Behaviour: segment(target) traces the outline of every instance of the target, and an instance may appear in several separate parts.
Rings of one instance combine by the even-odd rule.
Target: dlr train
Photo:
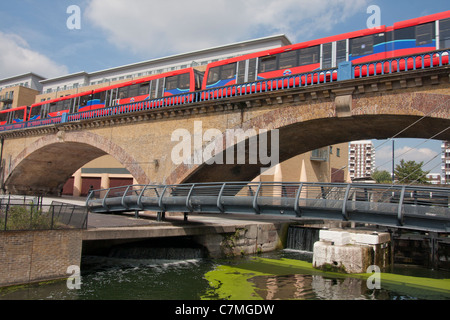
[[[93,90],[83,92],[12,109],[0,111],[0,125],[11,124],[57,117],[66,113],[70,114],[150,100],[206,90],[305,73],[313,71],[335,68],[342,62],[348,61],[356,64],[430,52],[450,48],[450,11],[439,13],[396,23],[389,27],[384,26],[352,32],[244,55],[207,64],[205,72],[201,72],[193,68],[189,68],[146,77]],[[404,64],[417,62],[402,59],[403,63],[389,64],[390,71],[400,71],[406,67]],[[436,64],[432,54],[416,63],[422,67]],[[377,66],[370,70],[355,68],[355,76],[377,72],[374,68],[385,68]],[[448,54],[441,57],[441,63],[448,64]],[[186,94],[183,99],[189,102],[190,96]],[[330,77],[337,77],[334,73]]]

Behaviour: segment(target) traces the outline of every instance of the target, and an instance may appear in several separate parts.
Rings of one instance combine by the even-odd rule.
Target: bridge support
[[[377,266],[381,271],[392,265],[392,252],[390,234],[369,231],[353,230],[332,229],[330,230],[321,230],[319,234],[319,241],[314,244],[313,261],[313,266],[318,269],[335,271],[345,273],[367,273],[370,266]]]

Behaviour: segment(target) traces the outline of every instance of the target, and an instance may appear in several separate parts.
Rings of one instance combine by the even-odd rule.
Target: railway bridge
[[[122,113],[105,113],[100,117],[80,117],[75,120],[62,117],[58,121],[37,127],[21,128],[1,132],[2,186],[3,190],[12,194],[58,194],[69,177],[84,164],[105,154],[113,156],[132,174],[138,184],[172,184],[223,181],[250,181],[261,173],[261,168],[272,165],[308,151],[334,144],[361,139],[412,138],[430,138],[450,141],[450,68],[445,65],[428,68],[417,68],[407,71],[380,74],[361,78],[341,77],[336,81],[297,86],[285,86],[257,91],[251,94],[231,94],[215,99],[217,91],[201,92],[203,99],[188,103],[148,109],[138,108]],[[243,142],[226,140],[230,130],[243,133]],[[258,152],[253,148],[255,143],[259,146]]]

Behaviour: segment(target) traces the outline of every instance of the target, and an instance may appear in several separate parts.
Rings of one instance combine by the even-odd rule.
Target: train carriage
[[[71,113],[78,112],[79,109],[84,107],[89,104],[92,95],[92,91],[88,91],[80,93],[66,96],[54,99],[44,101],[36,103],[30,106],[28,116],[29,121],[43,120],[42,119],[58,117],[66,113]]]
[[[157,75],[146,77],[139,79],[94,90],[93,95],[93,100],[96,106],[110,106],[127,105],[144,101],[170,97],[176,95],[191,93],[200,90],[203,78],[203,73],[198,71],[193,68],[187,68]],[[167,103],[167,99],[162,102],[160,100],[157,105],[161,105]]]
[[[107,110],[97,111],[109,107],[117,107],[114,113],[129,111],[135,107],[133,104],[144,101],[170,97],[179,94],[194,92],[201,88],[203,73],[192,68],[188,68],[167,73],[146,77],[80,93],[41,102],[34,104],[30,107],[29,116],[29,120],[39,120],[49,118],[59,117],[66,113],[70,114],[79,113],[92,112],[90,117],[98,115],[105,115]],[[171,102],[164,99],[164,101],[159,101],[154,106],[159,106]]]
[[[27,106],[21,106],[21,107],[10,109],[1,110],[0,113],[0,125],[13,124],[18,123],[22,123],[27,121]]]
[[[450,11],[396,23],[391,27],[382,26],[306,42],[264,51],[215,62],[209,64],[206,70],[202,89],[207,90],[231,85],[289,76],[337,67],[340,62],[351,61],[354,65],[379,60],[421,53],[450,47]],[[324,71],[311,74],[286,80],[256,84],[253,88],[246,85],[247,90],[261,90],[270,89],[270,86],[289,85],[302,85],[338,79],[337,74]],[[388,71],[392,72],[404,70],[407,63],[409,68],[415,64],[420,67],[438,63],[435,56],[431,55],[416,61],[402,61],[378,66],[380,72],[383,67]],[[375,70],[355,68],[355,76],[362,76]],[[222,90],[214,93],[215,97],[222,95]],[[443,63],[448,65],[448,55]],[[241,87],[233,90],[243,90]]]

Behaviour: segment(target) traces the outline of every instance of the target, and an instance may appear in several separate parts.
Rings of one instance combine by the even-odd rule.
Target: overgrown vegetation
[[[39,230],[52,229],[55,224],[56,226],[56,221],[52,221],[52,216],[51,212],[46,213],[34,206],[27,207],[23,206],[10,206],[6,212],[6,208],[2,208],[0,215],[0,231],[5,230]]]

